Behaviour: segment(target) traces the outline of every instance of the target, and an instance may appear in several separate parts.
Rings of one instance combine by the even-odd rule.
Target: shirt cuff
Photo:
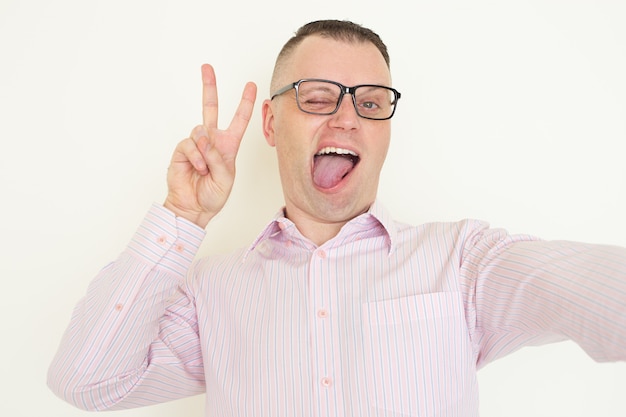
[[[142,261],[175,274],[178,278],[183,279],[190,267],[200,247],[205,235],[205,231],[193,223],[183,218],[174,216],[175,214],[161,205],[155,203],[149,210],[129,244],[128,249],[134,256],[139,257]]]

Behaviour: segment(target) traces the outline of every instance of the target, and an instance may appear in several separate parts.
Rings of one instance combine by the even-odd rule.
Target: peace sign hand
[[[203,84],[202,105],[203,124],[195,127],[192,131],[190,137],[180,142],[173,153],[167,175],[168,193],[164,206],[172,211],[178,216],[185,218],[204,228],[213,217],[222,209],[232,189],[235,175],[235,160],[244,133],[251,118],[257,91],[256,85],[252,82],[246,83],[240,103],[228,128],[224,130],[217,129],[218,109],[216,78],[212,66],[206,64],[201,67]]]

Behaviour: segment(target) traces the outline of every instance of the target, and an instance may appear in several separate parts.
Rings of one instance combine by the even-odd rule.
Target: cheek
[[[382,165],[384,162],[389,148],[390,142],[390,129],[384,129],[380,134],[375,136],[373,142],[372,140],[373,157],[376,161],[378,165]]]
[[[296,172],[302,171],[304,169],[308,169],[309,164],[308,161],[308,152],[298,146],[299,145],[289,138],[282,137],[281,140],[276,140],[276,151],[280,170],[283,175],[294,176]]]
[[[383,164],[386,158],[388,151],[389,147],[389,143],[388,141],[382,146],[381,147],[379,153],[381,161],[381,165]]]
[[[312,154],[312,144],[316,135],[316,130],[319,130],[319,126],[311,124],[311,120],[302,120],[302,117],[292,117],[287,120],[282,120],[276,124],[275,145],[279,161],[284,165],[292,166],[294,170],[301,169],[310,169]]]

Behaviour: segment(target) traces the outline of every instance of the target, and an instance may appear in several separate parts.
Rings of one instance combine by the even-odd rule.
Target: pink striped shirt
[[[91,410],[116,409],[141,406],[206,392],[206,414],[213,416],[478,416],[477,368],[524,346],[571,338],[597,361],[626,360],[626,248],[559,241],[549,242],[490,228],[483,222],[468,220],[455,223],[433,223],[416,227],[394,222],[378,202],[367,212],[347,224],[336,237],[318,248],[299,233],[294,224],[279,214],[249,247],[228,255],[193,261],[205,232],[157,205],[150,210],[127,249],[92,281],[84,298],[78,303],[49,372],[49,386],[62,398],[79,407]]]

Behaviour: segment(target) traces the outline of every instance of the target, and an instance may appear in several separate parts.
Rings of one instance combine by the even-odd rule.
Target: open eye
[[[365,109],[370,110],[376,110],[380,108],[380,106],[376,103],[372,101],[367,101],[359,104],[359,106]]]

